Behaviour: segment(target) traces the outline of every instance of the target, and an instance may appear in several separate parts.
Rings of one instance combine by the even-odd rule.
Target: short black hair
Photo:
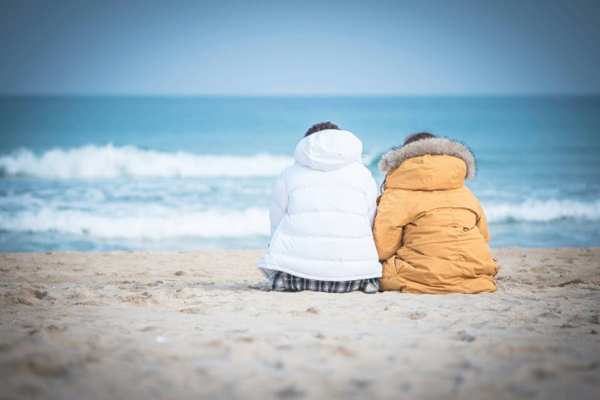
[[[412,134],[406,137],[404,141],[404,145],[406,145],[413,142],[424,139],[437,138],[437,136],[428,132],[420,132],[418,133]]]
[[[314,133],[324,130],[332,129],[335,130],[340,130],[340,129],[337,125],[327,121],[328,122],[323,122],[317,123],[311,126],[306,132],[304,136],[305,137],[306,137]]]

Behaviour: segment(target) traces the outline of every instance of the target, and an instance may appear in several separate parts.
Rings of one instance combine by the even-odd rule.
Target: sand
[[[600,399],[600,248],[521,249],[509,248],[494,250],[502,266],[497,293],[473,295],[411,295],[392,292],[374,294],[272,293],[254,266],[261,250],[164,253],[139,252],[4,254],[0,256],[0,398],[79,399],[244,399],[248,398],[271,399],[334,398],[410,399],[459,398],[482,399]]]

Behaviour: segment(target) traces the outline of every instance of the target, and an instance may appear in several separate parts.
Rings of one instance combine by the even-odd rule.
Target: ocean
[[[294,147],[313,122],[331,121],[356,134],[364,143],[364,161],[379,183],[383,178],[375,166],[384,151],[400,144],[408,133],[427,131],[464,142],[474,151],[478,165],[477,177],[467,184],[479,198],[489,219],[493,247],[517,246],[528,247],[600,246],[600,96],[527,97],[497,97],[39,97],[0,97],[0,252],[41,251],[182,250],[209,248],[261,248],[269,243],[268,205],[271,188],[280,170],[293,163]]]

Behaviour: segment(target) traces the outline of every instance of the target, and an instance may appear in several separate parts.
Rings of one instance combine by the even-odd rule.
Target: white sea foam
[[[76,209],[65,209],[57,204],[55,206],[43,205],[37,202],[32,204],[30,208],[11,213],[0,213],[0,230],[18,232],[51,233],[56,232],[65,234],[80,235],[102,239],[151,240],[155,241],[181,237],[233,238],[269,235],[268,209],[262,208],[249,208],[242,210],[183,210],[152,203],[130,204],[123,210],[115,206],[88,210]],[[565,200],[532,201],[519,204],[492,203],[484,205],[488,220],[493,223],[508,222],[547,222],[564,219],[600,221],[600,202],[587,203]]]
[[[41,233],[59,232],[65,234],[82,235],[107,239],[136,239],[157,240],[181,237],[203,237],[212,238],[243,237],[260,235],[265,236],[270,234],[268,210],[260,208],[250,208],[245,210],[221,212],[214,210],[199,212],[180,212],[174,209],[168,210],[163,207],[147,205],[134,212],[119,216],[79,210],[65,210],[47,207],[34,211],[23,211],[12,215],[0,214],[0,230]]]
[[[110,144],[105,146],[91,145],[73,149],[53,149],[38,156],[26,148],[0,157],[0,174],[7,176],[29,176],[52,179],[78,179],[136,177],[241,177],[274,176],[279,174],[281,170],[293,163],[292,157],[261,154],[250,156],[216,155],[200,155],[182,151],[170,153],[153,150],[145,150],[132,146],[116,147]]]
[[[550,199],[548,200],[530,200],[520,203],[496,203],[490,202],[484,204],[484,209],[487,217],[490,222],[548,222],[563,219],[594,220],[600,220],[600,201],[590,202],[583,202],[572,200],[562,199],[564,200]]]

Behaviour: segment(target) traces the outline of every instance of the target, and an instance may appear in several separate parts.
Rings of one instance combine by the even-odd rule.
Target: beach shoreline
[[[415,295],[390,292],[372,294],[272,293],[255,265],[263,250],[213,250],[174,252],[46,253],[0,253],[0,398],[88,399],[205,398],[229,399],[372,398],[493,398],[596,399],[600,394],[600,248],[500,248],[493,251],[501,266],[497,292],[474,295]]]

